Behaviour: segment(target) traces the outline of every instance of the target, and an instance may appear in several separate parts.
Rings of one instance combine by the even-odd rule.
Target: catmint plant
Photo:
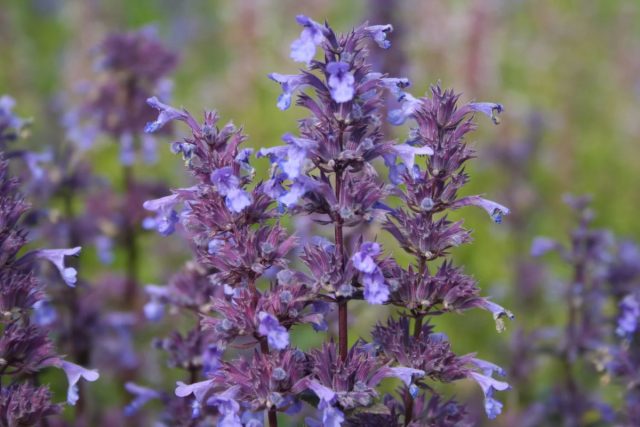
[[[164,99],[169,98],[172,84],[168,77],[177,63],[177,55],[162,43],[153,27],[146,27],[141,30],[109,34],[97,47],[95,68],[97,72],[96,79],[81,86],[85,101],[80,107],[70,113],[66,119],[70,137],[79,147],[91,145],[97,136],[105,135],[119,142],[124,192],[122,199],[117,201],[121,209],[119,221],[119,237],[126,252],[126,289],[123,300],[130,306],[136,305],[138,298],[140,255],[139,245],[140,223],[140,208],[132,209],[141,205],[142,201],[151,196],[148,185],[135,178],[134,166],[139,155],[147,163],[154,163],[157,159],[155,138],[149,133],[143,132],[145,124],[153,118],[155,112],[144,101],[154,93]],[[153,227],[147,223],[142,224],[146,228]]]
[[[367,45],[371,40],[377,50],[390,48],[391,25],[363,25],[341,36],[328,27],[300,14],[296,20],[303,30],[291,46],[291,58],[307,67],[298,74],[271,73],[268,77],[282,87],[275,106],[286,111],[294,101],[311,114],[299,121],[297,134],[287,133],[282,138],[284,145],[259,149],[255,156],[267,158],[272,163],[267,180],[257,181],[243,132],[231,124],[219,127],[217,113],[206,112],[202,124],[186,110],[174,108],[153,97],[147,102],[160,113],[145,129],[155,131],[175,120],[186,124],[191,135],[172,145],[172,151],[182,156],[196,183],[144,204],[155,217],[158,231],[167,236],[180,227],[190,241],[201,278],[189,285],[149,288],[148,314],[157,315],[167,304],[191,310],[201,321],[188,336],[165,348],[184,348],[182,365],[199,369],[176,387],[175,395],[191,402],[192,423],[204,426],[217,416],[218,426],[261,426],[265,417],[272,427],[281,419],[312,407],[318,412],[304,420],[308,426],[425,426],[461,426],[468,422],[465,406],[438,393],[436,384],[471,379],[482,388],[486,413],[492,419],[503,409],[496,395],[510,386],[492,376],[504,374],[501,368],[472,354],[456,356],[447,337],[434,331],[431,318],[476,307],[491,311],[499,331],[512,313],[481,295],[476,281],[449,259],[450,250],[470,241],[470,233],[461,222],[448,220],[448,212],[467,206],[482,207],[497,224],[510,212],[506,207],[476,195],[463,196],[459,193],[469,179],[463,167],[475,154],[463,139],[476,126],[473,120],[476,111],[487,115],[497,124],[502,105],[491,103],[471,103],[458,106],[459,95],[435,85],[426,97],[415,97],[404,90],[411,85],[407,78],[389,77],[373,70],[368,61]],[[398,307],[396,315],[372,328],[372,341],[349,339],[350,302],[363,299],[372,311],[384,304]],[[326,330],[330,310],[337,310],[337,336],[306,352],[296,348],[294,329]],[[408,267],[402,267],[377,239],[360,235],[348,240],[347,235],[378,222],[413,260]],[[302,242],[281,225],[282,218],[308,216],[331,231],[332,239],[317,235]],[[383,105],[389,95],[401,102],[398,109],[390,111],[387,120],[394,125],[412,123],[408,139],[400,144],[383,135]],[[379,387],[386,378],[395,378],[401,386],[396,393],[381,396]],[[133,391],[136,396],[133,406],[152,394]]]
[[[610,230],[594,228],[592,224],[595,216],[588,196],[567,196],[565,200],[575,214],[577,225],[570,233],[568,245],[548,237],[537,237],[532,241],[531,256],[538,257],[554,252],[570,267],[571,275],[569,280],[553,281],[554,287],[560,289],[566,301],[566,318],[559,327],[535,331],[530,334],[530,342],[526,346],[528,359],[539,358],[537,365],[546,360],[561,366],[563,374],[549,384],[553,394],[532,402],[520,415],[520,425],[555,424],[569,426],[585,425],[585,420],[612,425],[634,425],[638,413],[637,372],[639,364],[637,344],[637,328],[640,311],[637,298],[637,291],[640,278],[640,251],[637,245],[627,240],[616,240]],[[535,370],[521,382],[526,387],[525,379],[532,385],[539,380]],[[621,399],[610,399],[614,392]],[[599,378],[599,383],[594,383],[591,378]]]
[[[57,354],[49,336],[49,330],[38,322],[36,308],[44,302],[43,284],[38,277],[39,260],[48,260],[57,270],[67,286],[75,286],[77,270],[66,265],[67,258],[78,255],[81,248],[59,249],[35,249],[24,252],[24,246],[28,243],[27,232],[21,222],[29,207],[18,191],[18,182],[9,176],[9,164],[4,158],[4,153],[0,152],[0,295],[2,335],[0,339],[0,422],[3,426],[32,425],[43,423],[46,417],[60,412],[61,405],[53,402],[48,386],[38,384],[38,374],[47,367],[57,367],[64,371],[68,380],[67,403],[74,406],[79,399],[78,388],[80,379],[95,381],[99,376],[98,371],[88,369],[65,360]]]

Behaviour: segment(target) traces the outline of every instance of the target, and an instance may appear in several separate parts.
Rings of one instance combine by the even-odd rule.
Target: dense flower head
[[[89,98],[89,104],[85,106],[89,114],[94,114],[102,130],[117,137],[128,134],[140,134],[145,124],[153,115],[153,111],[143,101],[160,88],[162,81],[174,68],[177,62],[177,56],[165,47],[150,26],[137,31],[110,34],[97,48],[97,70],[105,76],[103,82],[95,86]]]
[[[467,366],[471,359],[470,355],[459,357],[452,352],[450,344],[446,336],[433,332],[433,327],[428,324],[423,325],[418,336],[412,339],[409,327],[409,319],[405,317],[395,321],[389,318],[387,326],[377,325],[372,332],[373,340],[387,358],[401,365],[419,369],[425,372],[425,376],[433,380],[444,382],[452,382],[466,377],[469,370]]]
[[[216,383],[223,387],[240,386],[235,400],[243,402],[250,411],[255,412],[273,407],[282,412],[295,411],[299,408],[300,403],[297,399],[297,393],[292,389],[308,372],[307,362],[305,354],[299,350],[288,349],[284,351],[265,354],[255,351],[249,359],[243,357],[229,362],[225,362],[214,378],[218,378]]]
[[[4,361],[3,363],[12,374],[28,374],[33,373],[53,364],[58,360],[53,345],[48,338],[47,331],[35,325],[24,326],[17,322],[13,322],[6,326],[0,339],[0,357]]]
[[[18,426],[37,425],[43,418],[59,413],[61,410],[60,405],[52,403],[51,394],[47,386],[35,386],[24,383],[17,383],[4,388],[0,392],[0,424],[8,426]]]
[[[20,255],[20,251],[27,242],[26,235],[22,222],[27,206],[18,192],[18,183],[9,176],[8,163],[3,159],[4,153],[0,151],[0,230],[0,277],[2,284],[0,293],[2,309],[0,320],[2,327],[0,346],[1,376],[8,377],[9,385],[0,392],[0,417],[5,425],[29,425],[41,423],[44,417],[57,413],[60,409],[58,405],[52,403],[48,387],[31,385],[33,378],[44,368],[55,366],[66,370],[66,366],[74,365],[79,369],[84,369],[62,360],[55,351],[54,346],[48,335],[49,331],[38,322],[37,307],[46,298],[41,284],[36,275],[37,267],[36,259],[40,257],[50,260],[58,268],[66,282],[72,286],[75,282],[76,270],[64,266],[64,256],[77,254],[81,248],[65,249],[33,250]],[[72,405],[78,400],[78,396],[71,387],[68,403]],[[97,379],[98,373],[91,370],[93,380]]]
[[[177,367],[198,372],[202,371],[204,367],[203,362],[203,355],[207,352],[211,342],[215,342],[213,336],[206,331],[190,330],[185,334],[175,331],[171,332],[166,338],[160,340],[156,340],[155,345],[167,353],[168,357],[168,365],[172,367]]]
[[[298,74],[271,73],[268,77],[282,87],[276,106],[285,111],[297,95],[296,104],[308,110],[310,115],[298,121],[298,132],[283,134],[283,145],[263,147],[255,155],[269,159],[271,167],[266,181],[258,182],[242,130],[231,123],[219,127],[217,113],[206,112],[201,124],[189,112],[149,98],[147,103],[158,111],[157,120],[148,122],[146,132],[156,132],[174,120],[185,123],[191,135],[171,145],[172,152],[181,156],[196,182],[189,189],[177,189],[164,198],[147,201],[145,207],[163,217],[170,232],[180,223],[201,269],[202,290],[182,287],[197,296],[197,304],[182,304],[174,287],[147,287],[150,300],[145,309],[152,318],[160,318],[166,306],[198,314],[200,322],[186,335],[175,333],[160,343],[173,353],[171,364],[189,371],[190,383],[179,382],[174,393],[192,404],[192,420],[205,420],[213,408],[220,426],[261,425],[259,411],[265,411],[271,427],[277,425],[277,412],[295,413],[305,401],[319,412],[305,421],[311,426],[400,425],[464,425],[465,408],[440,396],[430,383],[473,378],[483,390],[487,415],[493,418],[502,408],[493,393],[509,387],[491,376],[500,368],[469,356],[455,356],[447,339],[430,326],[430,317],[474,307],[490,310],[501,330],[504,317],[512,317],[511,313],[481,295],[476,282],[446,258],[452,249],[472,240],[462,223],[447,220],[448,211],[471,205],[484,209],[497,224],[510,212],[505,206],[478,196],[459,197],[458,192],[469,181],[463,166],[475,155],[463,137],[475,128],[473,117],[477,111],[488,115],[497,123],[496,115],[504,109],[500,104],[473,103],[458,107],[459,94],[433,86],[430,97],[417,98],[404,91],[411,85],[407,78],[387,76],[372,70],[366,45],[387,49],[392,25],[363,25],[343,34],[300,14],[301,35],[291,45],[291,57],[307,66]],[[357,299],[376,305],[391,303],[401,306],[400,319],[374,329],[372,344],[358,339],[350,348],[345,334],[348,302]],[[331,306],[338,305],[338,339],[305,353],[297,349],[292,330],[307,324],[326,331]],[[404,269],[375,239],[364,238],[368,226],[378,222],[417,263]],[[402,106],[390,114],[391,123],[416,122],[406,141],[392,141],[383,134],[384,99],[391,94]],[[333,241],[305,231],[292,236],[284,225],[289,218],[304,216],[317,225],[333,227]],[[395,394],[381,398],[378,387],[385,378],[395,378],[405,385]],[[375,168],[377,162],[389,168],[389,180]],[[440,258],[440,267],[432,271],[430,262]],[[410,331],[409,318],[415,319],[415,332]],[[296,271],[299,259],[306,270]]]

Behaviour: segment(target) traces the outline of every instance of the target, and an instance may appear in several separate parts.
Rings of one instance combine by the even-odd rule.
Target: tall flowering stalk
[[[177,56],[163,44],[152,27],[146,27],[136,31],[109,34],[96,48],[96,67],[98,74],[95,81],[84,85],[85,103],[68,117],[70,136],[82,145],[88,145],[100,134],[105,134],[119,142],[120,158],[125,193],[121,203],[121,240],[126,253],[126,271],[127,281],[124,299],[130,306],[134,305],[138,298],[140,256],[138,239],[140,220],[137,214],[139,210],[130,208],[140,204],[139,196],[146,191],[145,186],[135,178],[134,169],[136,158],[140,155],[146,163],[156,162],[156,141],[152,135],[143,132],[144,126],[154,115],[153,109],[145,104],[145,100],[154,93],[165,98],[170,94],[171,82],[167,77],[177,64]]]
[[[146,126],[151,132],[176,119],[189,125],[191,136],[172,146],[174,152],[181,153],[197,184],[144,204],[156,217],[159,232],[169,234],[180,223],[190,238],[198,264],[203,266],[209,303],[196,306],[201,318],[199,336],[209,344],[200,359],[216,360],[203,372],[204,380],[178,384],[176,396],[194,398],[192,417],[199,423],[217,414],[219,426],[263,425],[259,412],[264,410],[270,426],[278,425],[278,413],[295,414],[305,401],[318,410],[317,418],[306,418],[309,426],[372,425],[462,425],[467,414],[463,406],[438,394],[432,384],[470,378],[477,382],[485,395],[485,409],[491,419],[500,413],[502,405],[493,394],[510,386],[492,377],[502,369],[471,354],[457,357],[446,337],[433,331],[429,318],[476,307],[489,310],[502,330],[504,317],[512,317],[507,310],[480,296],[476,282],[445,258],[451,249],[470,240],[469,231],[446,218],[446,212],[473,204],[484,209],[498,223],[509,209],[479,196],[460,196],[458,192],[468,180],[462,166],[474,155],[462,138],[475,127],[472,114],[482,111],[497,123],[500,104],[472,103],[457,108],[458,95],[433,86],[430,97],[416,98],[403,90],[410,85],[408,79],[388,77],[371,69],[365,44],[370,38],[381,48],[390,48],[391,25],[361,26],[343,36],[303,15],[296,19],[303,28],[299,38],[291,44],[291,58],[308,66],[297,76],[273,73],[268,76],[283,87],[276,106],[288,110],[293,98],[312,115],[299,121],[299,135],[284,134],[285,145],[258,150],[257,157],[267,157],[272,165],[268,180],[255,183],[249,150],[239,148],[245,137],[232,124],[218,128],[216,113],[206,113],[202,125],[188,112],[149,98],[148,103],[160,111],[157,120]],[[366,300],[370,305],[392,304],[400,307],[399,318],[374,326],[372,343],[360,339],[349,345],[347,320],[351,300]],[[372,222],[384,222],[384,227],[416,261],[404,269],[376,242],[359,237],[349,246],[344,235]],[[338,337],[307,353],[293,347],[290,329],[309,323],[317,330],[326,329],[325,314],[335,306],[338,313]],[[316,235],[302,244],[278,223],[283,216],[308,215],[333,229],[333,241]],[[387,140],[382,132],[382,106],[389,93],[402,104],[388,115],[391,123],[417,122],[405,143]],[[179,305],[180,298],[171,288],[151,290],[150,312],[164,303]],[[377,388],[383,379],[394,376],[404,384],[397,394],[381,398]],[[290,262],[297,245],[304,245],[299,258],[306,270],[297,272]],[[378,160],[388,167],[390,183],[385,182],[373,165]],[[391,208],[390,197],[400,199],[401,207]],[[321,48],[322,60],[316,60],[316,49]]]
[[[74,406],[78,400],[78,383],[81,378],[94,382],[99,376],[97,371],[87,369],[62,359],[56,352],[48,336],[48,328],[39,325],[33,310],[44,301],[43,287],[37,275],[38,260],[43,259],[51,262],[69,286],[74,286],[76,270],[65,265],[65,257],[77,255],[81,248],[34,250],[20,254],[27,241],[27,233],[20,221],[29,207],[17,190],[18,182],[9,176],[8,163],[4,159],[4,153],[0,153],[0,325],[2,332],[0,340],[0,424],[8,426],[40,424],[47,417],[61,411],[61,405],[54,403],[47,385],[38,385],[37,377],[39,372],[48,367],[57,367],[65,370],[69,383],[67,403]]]
[[[566,314],[563,325],[532,333],[526,357],[540,363],[544,356],[551,356],[550,361],[561,366],[563,374],[552,381],[550,387],[553,391],[548,398],[533,402],[520,417],[522,425],[561,424],[570,427],[584,425],[586,419],[609,425],[634,425],[638,415],[638,369],[640,362],[638,347],[638,322],[640,318],[640,306],[638,298],[638,286],[640,282],[640,251],[637,245],[627,240],[617,241],[609,230],[593,228],[594,213],[588,196],[567,196],[566,201],[575,214],[577,225],[570,233],[568,245],[548,237],[534,238],[530,254],[536,258],[555,251],[570,268],[570,280],[554,281],[553,286],[561,290],[565,299]],[[526,378],[532,385],[540,380],[535,371],[531,371]],[[608,398],[619,386],[620,399],[612,400]],[[592,381],[594,377],[599,379],[599,384]]]

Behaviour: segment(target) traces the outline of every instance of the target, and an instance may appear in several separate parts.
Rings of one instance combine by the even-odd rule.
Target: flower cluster
[[[53,402],[47,385],[37,385],[37,376],[41,370],[53,366],[63,369],[69,381],[67,403],[74,406],[78,399],[78,383],[81,378],[94,382],[99,376],[97,371],[89,370],[63,359],[56,354],[54,347],[48,336],[47,328],[39,325],[33,310],[43,303],[44,295],[41,282],[37,277],[38,258],[50,261],[60,273],[67,285],[75,286],[76,270],[65,265],[65,257],[77,255],[81,248],[33,250],[23,254],[19,254],[27,242],[27,233],[21,224],[21,219],[28,209],[28,205],[17,191],[18,183],[9,176],[9,167],[0,151],[0,283],[0,298],[2,335],[0,339],[0,383],[9,382],[0,392],[0,416],[2,425],[38,425],[45,417],[58,413],[62,406]]]
[[[136,155],[136,146],[138,144],[145,162],[153,162],[156,158],[155,139],[150,135],[141,132],[144,126],[155,114],[144,101],[155,92],[165,98],[169,96],[172,84],[167,77],[177,65],[177,55],[166,47],[159,39],[153,27],[146,27],[136,31],[114,33],[105,38],[96,50],[97,57],[95,67],[99,73],[96,83],[88,83],[82,87],[85,103],[78,109],[70,113],[67,118],[67,124],[70,129],[69,136],[81,146],[87,147],[100,132],[119,140],[121,152],[120,160],[125,165],[133,165]]]
[[[171,195],[145,202],[145,208],[154,214],[147,222],[165,236],[180,228],[189,240],[195,257],[189,271],[173,279],[168,287],[148,287],[147,316],[159,318],[165,306],[201,317],[187,337],[175,334],[161,345],[175,355],[175,364],[189,369],[189,383],[179,382],[174,394],[190,401],[192,422],[200,424],[217,415],[219,426],[263,425],[261,412],[265,412],[270,426],[278,425],[278,412],[293,416],[309,403],[319,412],[306,420],[308,425],[462,425],[467,414],[463,406],[439,395],[433,383],[472,379],[484,393],[486,414],[492,419],[502,411],[495,394],[510,387],[492,376],[505,374],[498,366],[470,355],[456,356],[445,336],[434,332],[427,320],[433,316],[476,307],[491,311],[500,331],[512,313],[480,295],[476,282],[447,260],[450,250],[471,240],[461,222],[448,221],[446,212],[472,205],[484,209],[497,224],[510,212],[506,207],[478,196],[459,196],[459,192],[469,179],[464,170],[465,162],[475,155],[463,138],[475,128],[474,113],[484,113],[497,123],[501,104],[471,103],[458,107],[459,95],[435,85],[430,95],[419,99],[404,91],[411,84],[407,78],[388,77],[371,69],[366,44],[372,41],[380,48],[389,49],[391,25],[361,26],[343,35],[304,16],[297,16],[303,32],[291,45],[291,58],[306,65],[307,69],[296,75],[273,73],[268,77],[282,86],[276,106],[286,111],[297,94],[297,104],[310,112],[310,116],[299,121],[298,135],[284,134],[284,145],[260,149],[255,156],[268,158],[272,166],[267,181],[257,182],[250,160],[252,150],[240,147],[246,137],[232,124],[219,127],[217,113],[207,112],[201,125],[189,112],[150,98],[148,104],[159,111],[157,119],[146,124],[146,132],[156,132],[174,120],[186,123],[192,135],[172,144],[172,151],[182,156],[196,183],[191,187],[174,190]],[[347,322],[351,300],[364,300],[372,305],[391,304],[398,306],[400,319],[375,326],[371,343],[359,340],[349,347]],[[308,352],[296,349],[291,331],[308,324],[318,331],[327,330],[328,312],[337,308],[338,338]],[[293,236],[281,225],[281,217],[304,215],[333,229],[333,242],[323,237],[304,238]],[[366,239],[362,231],[379,222],[415,260],[414,265],[402,268],[379,242]],[[387,139],[383,132],[384,99],[390,95],[400,101],[400,108],[389,112],[388,121],[393,124],[416,123],[403,144]],[[397,378],[403,385],[395,395],[380,396],[377,389],[384,378]],[[176,421],[186,414],[185,410],[168,409],[166,416]],[[389,182],[378,172],[377,165],[388,167]],[[191,284],[183,276],[197,271]],[[400,207],[390,201],[391,197],[401,200]],[[315,57],[319,47],[323,59]]]
[[[572,275],[568,281],[554,281],[554,286],[562,285],[567,312],[565,325],[554,329],[538,330],[528,333],[528,343],[516,343],[525,358],[535,361],[551,353],[552,359],[562,367],[563,375],[553,382],[553,396],[541,401],[535,401],[518,416],[532,425],[544,424],[562,419],[569,425],[581,425],[587,416],[605,424],[632,425],[638,414],[637,370],[640,365],[638,346],[638,322],[640,315],[637,290],[640,283],[640,251],[634,243],[625,240],[617,241],[609,230],[592,228],[594,213],[590,206],[590,198],[567,196],[565,200],[577,217],[577,226],[571,233],[568,245],[549,237],[537,237],[532,241],[531,252],[532,257],[541,257],[550,252],[556,252],[571,269]],[[613,403],[606,397],[607,388],[613,384],[625,387],[623,402]],[[527,386],[526,380],[531,383],[537,380],[535,370],[522,375],[522,386]],[[602,385],[595,387],[584,378],[600,376]],[[610,307],[618,307],[615,316],[609,315]]]

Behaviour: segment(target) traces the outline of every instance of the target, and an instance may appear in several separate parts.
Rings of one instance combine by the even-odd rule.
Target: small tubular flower
[[[291,51],[290,56],[294,61],[309,64],[315,55],[316,47],[324,41],[326,28],[318,23],[303,15],[298,15],[296,18],[297,23],[304,27],[298,39],[294,40],[291,44]]]
[[[81,250],[81,247],[74,247],[76,248],[64,249],[52,249],[40,250],[35,253],[37,257],[49,260],[57,268],[66,284],[70,287],[75,287],[75,283],[77,282],[77,270],[72,267],[66,267],[64,261],[64,256],[78,256]]]
[[[329,62],[326,67],[327,72],[329,73],[328,84],[332,98],[339,103],[344,103],[352,100],[354,95],[354,86],[355,80],[353,75],[349,70],[349,64],[342,62]]]
[[[87,381],[92,382],[98,380],[100,376],[97,370],[91,370],[67,361],[60,361],[59,367],[63,369],[66,375],[68,380],[67,403],[71,405],[75,405],[79,399],[77,382],[78,383],[81,378]]]
[[[262,336],[266,336],[268,341],[269,347],[278,350],[284,350],[289,344],[289,332],[279,323],[277,318],[270,314],[265,312],[261,312],[258,314],[259,322],[258,331]]]

